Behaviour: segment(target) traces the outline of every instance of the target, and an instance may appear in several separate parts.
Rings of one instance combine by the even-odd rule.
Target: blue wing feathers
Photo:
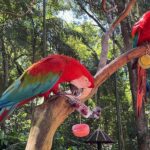
[[[59,75],[56,75],[51,78],[46,80],[43,83],[37,80],[37,82],[35,82],[24,87],[21,86],[22,83],[20,81],[16,80],[4,93],[0,99],[0,107],[5,104],[12,102],[17,103],[25,99],[27,99],[34,96],[38,94],[40,94],[52,88],[57,81],[58,81],[59,77]]]
[[[138,40],[139,36],[138,33],[136,33],[133,39],[133,45],[132,46],[133,48],[137,47]]]
[[[5,108],[6,108],[8,112],[6,113],[7,115],[11,113],[15,108],[17,104],[18,104],[24,100],[30,98],[31,98],[39,94],[41,94],[52,88],[56,83],[59,79],[60,78],[60,74],[49,73],[46,77],[41,75],[42,76],[35,77],[37,76],[33,76],[27,77],[29,76],[25,74],[19,78],[3,93],[1,98],[0,99],[0,119],[1,117],[1,116],[5,110]],[[29,78],[29,82],[28,80]]]

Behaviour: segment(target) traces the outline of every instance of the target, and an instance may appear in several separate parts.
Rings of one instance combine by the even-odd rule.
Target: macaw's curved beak
[[[84,88],[80,88],[80,89],[75,86],[76,85],[70,84],[69,85],[70,89],[72,93],[72,95],[77,96],[78,96],[82,93],[83,89]]]

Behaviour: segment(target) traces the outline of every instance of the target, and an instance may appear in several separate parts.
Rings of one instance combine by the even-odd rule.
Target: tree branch
[[[50,99],[43,104],[39,106],[35,109],[35,112],[32,121],[32,125],[29,136],[26,148],[26,150],[50,150],[52,146],[53,137],[57,129],[64,121],[68,116],[70,114],[75,110],[66,102],[67,98],[63,97],[59,97],[57,98],[52,100]],[[92,89],[88,89],[84,90],[82,95],[78,98],[83,102],[94,95],[97,90],[98,87],[105,81],[117,70],[130,61],[135,58],[137,58],[145,54],[146,54],[146,50],[150,44],[148,44],[145,46],[138,47],[127,52],[123,54],[119,57],[114,60],[99,71],[97,73],[95,76],[95,88],[91,90]]]
[[[111,26],[107,32],[106,30],[106,32],[102,38],[102,43],[101,41],[102,46],[102,50],[100,58],[99,67],[98,65],[98,70],[99,70],[105,66],[107,61],[108,45],[108,41],[110,37],[110,36],[118,24],[127,17],[129,13],[134,5],[136,1],[137,0],[131,0],[128,4],[127,6],[119,17],[115,20]]]
[[[80,0],[77,0],[77,3],[80,7],[89,17],[93,19],[102,30],[104,32],[106,32],[106,30],[95,17],[88,12],[79,1]]]

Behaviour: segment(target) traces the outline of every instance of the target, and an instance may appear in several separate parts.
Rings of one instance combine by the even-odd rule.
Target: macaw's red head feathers
[[[93,88],[94,86],[94,79],[92,75],[90,73],[85,67],[85,66],[81,64],[77,61],[76,61],[74,65],[75,65],[74,71],[75,75],[77,78],[74,79],[70,82],[79,88]]]
[[[66,63],[67,63],[63,74],[62,77],[63,80],[69,82],[79,88],[93,88],[94,86],[94,79],[92,75],[90,73],[86,68],[84,65],[83,65],[77,60],[71,57],[66,56],[62,55],[61,55],[64,60],[65,58]]]
[[[63,55],[55,54],[53,55],[49,55],[48,57],[44,58],[38,62],[29,67],[27,71],[33,76],[36,76],[40,74],[40,75],[45,76],[45,74],[47,74],[52,73],[49,75],[56,77],[54,76],[58,77],[58,81],[57,82],[52,88],[52,90],[57,89],[59,84],[63,82],[69,82],[76,86],[78,88],[93,88],[94,86],[94,79],[93,77],[87,69],[77,60],[71,57]]]
[[[150,41],[150,11],[148,11],[138,20],[140,21],[136,22],[132,28],[132,32],[131,33],[133,38],[138,32],[138,45],[142,44],[143,42]]]

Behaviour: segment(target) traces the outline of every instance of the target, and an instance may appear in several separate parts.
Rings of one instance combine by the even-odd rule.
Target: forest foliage
[[[68,55],[78,59],[90,70],[93,75],[96,73],[101,51],[101,37],[118,15],[115,10],[110,13],[106,13],[103,11],[101,1],[97,0],[89,1],[91,0],[65,0],[46,0],[46,46],[44,51],[43,47],[44,43],[43,36],[44,36],[43,27],[43,4],[44,0],[27,1],[21,0],[0,0],[0,77],[0,94],[16,79],[22,74],[25,69],[33,63],[41,59],[45,55],[54,54],[56,53]],[[137,149],[137,135],[134,110],[133,105],[132,96],[129,78],[129,71],[126,65],[114,74],[101,86],[99,88],[95,96],[88,100],[86,104],[91,107],[98,106],[102,107],[102,114],[99,120],[86,119],[82,118],[82,122],[89,124],[91,128],[91,132],[99,128],[109,134],[115,142],[114,144],[107,146],[105,144],[105,149],[117,150],[118,148],[119,131],[117,115],[117,106],[119,105],[121,122],[120,123],[122,134],[122,142],[125,150]],[[20,108],[13,113],[8,120],[1,124],[0,129],[0,149],[10,150],[8,149],[22,150],[24,149],[28,138],[32,117],[35,107],[41,103],[41,99],[36,98],[34,101]],[[71,131],[71,126],[80,122],[80,115],[75,111],[61,126],[56,133],[54,138],[53,149],[56,150],[75,150],[96,149],[96,145],[90,145],[84,142],[86,138],[81,140],[74,137]],[[118,26],[109,41],[108,63],[125,51],[124,43],[122,35],[122,31],[120,26]],[[150,3],[146,0],[142,2],[139,0],[136,4],[126,20],[130,25],[127,29],[130,35],[132,24],[134,24],[142,14],[150,8]],[[145,106],[145,117],[150,120],[150,107],[149,102]],[[117,1],[109,0],[107,3],[107,7],[114,6]],[[129,35],[130,45],[132,42],[131,36]],[[116,103],[116,99],[118,96],[118,105]],[[150,121],[148,120],[148,127],[150,127]],[[125,0],[123,1],[126,3],[129,1]],[[115,41],[119,43],[117,45]]]

